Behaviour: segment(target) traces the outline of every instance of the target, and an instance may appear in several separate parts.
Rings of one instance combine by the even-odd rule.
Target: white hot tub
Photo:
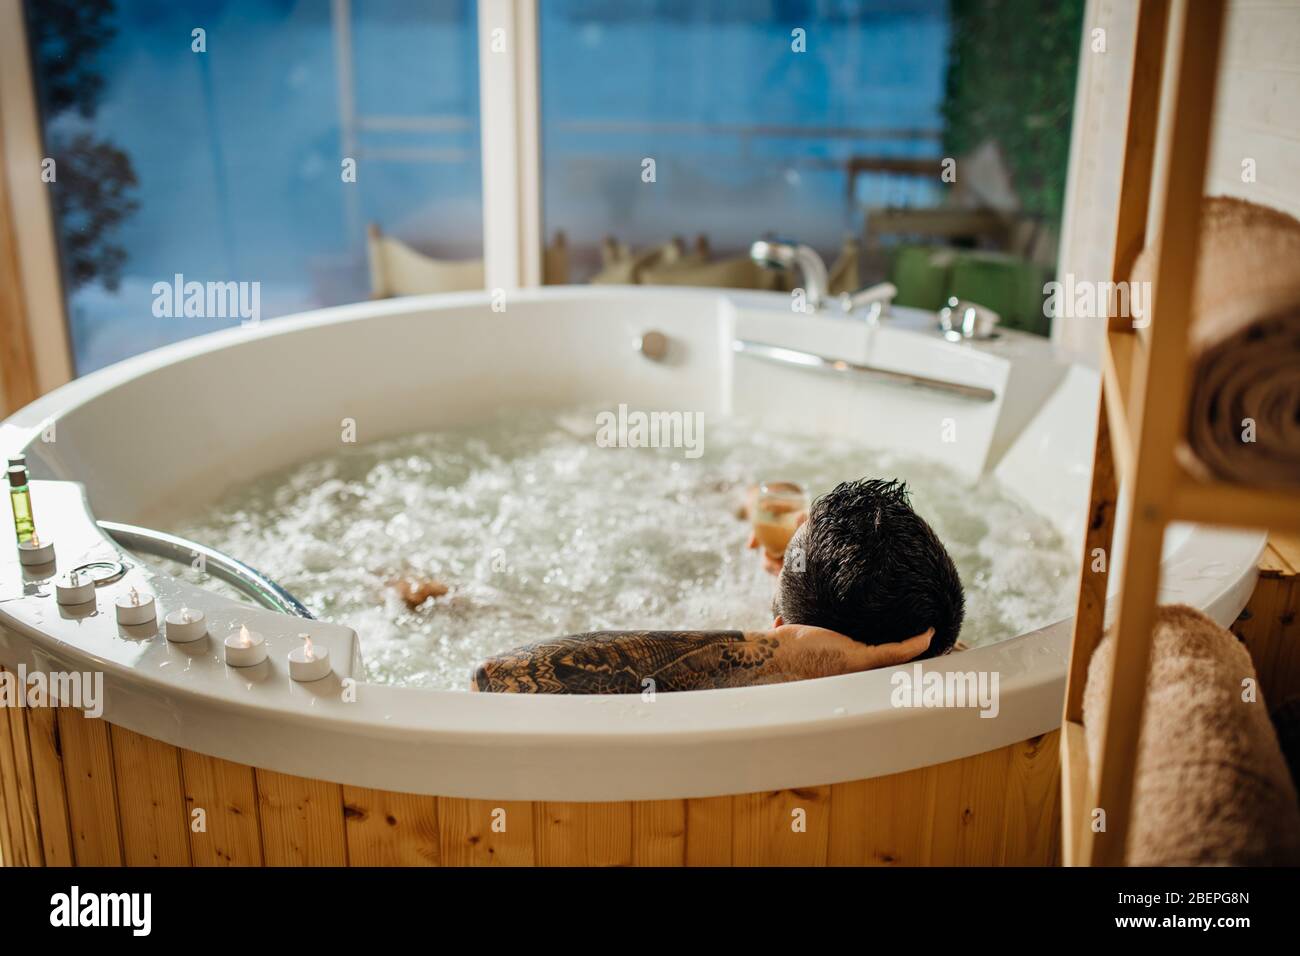
[[[463,294],[359,304],[203,336],[135,358],[71,383],[10,417],[0,428],[0,450],[29,457],[38,527],[56,542],[59,570],[123,552],[93,524],[96,517],[157,528],[248,478],[336,449],[347,419],[361,442],[477,421],[503,409],[622,402],[637,408],[752,414],[938,459],[972,483],[992,475],[1053,522],[1075,549],[1081,545],[1097,408],[1097,374],[1055,362],[1045,340],[1012,333],[980,345],[947,343],[929,327],[934,317],[901,308],[875,328],[861,320],[793,314],[783,294],[606,288],[551,288],[511,294],[505,312],[493,312],[487,294]],[[183,583],[137,557],[125,578],[99,589],[97,609],[72,614],[54,603],[50,570],[22,569],[9,546],[0,558],[0,664],[16,669],[104,670],[108,722],[185,750],[313,779],[404,793],[510,800],[625,801],[707,796],[860,780],[967,757],[1043,734],[1059,725],[1070,628],[1068,620],[923,665],[999,673],[1001,698],[996,720],[971,709],[892,707],[890,670],[782,685],[641,697],[559,697],[484,695],[371,684],[361,678],[367,636],[338,625],[256,610]],[[1252,588],[1263,536],[1187,526],[1171,530],[1164,555],[1164,599],[1198,606],[1226,625],[1240,612]],[[203,609],[218,640],[192,648],[117,626],[112,600],[132,586],[158,595],[161,615],[184,605]],[[735,350],[736,339],[988,389],[991,401],[849,373],[826,374]],[[271,645],[271,665],[256,674],[230,671],[221,661],[219,638],[233,622],[252,618]],[[331,650],[337,680],[295,685],[285,673],[284,656],[304,630]],[[650,330],[668,336],[668,355],[653,362],[635,345]],[[518,634],[519,644],[550,635]]]

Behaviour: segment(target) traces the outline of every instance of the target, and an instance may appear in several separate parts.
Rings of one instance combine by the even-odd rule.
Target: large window
[[[652,246],[674,237],[703,234],[717,253],[738,252],[769,230],[796,237],[832,256],[846,234],[859,230],[859,212],[867,201],[926,202],[935,199],[938,178],[888,181],[880,177],[847,178],[855,156],[933,157],[940,149],[948,28],[947,1],[833,4],[650,1],[618,4],[580,0],[557,0],[541,4],[542,106],[545,217],[548,232],[565,231],[579,278],[598,268],[598,244],[606,236],[635,249]]]
[[[1040,290],[1054,267],[1083,0],[782,0],[484,0],[444,0],[25,0],[29,38],[72,346],[79,374],[156,346],[233,324],[367,298],[532,281],[530,272],[510,274],[522,247],[531,261],[539,191],[543,281],[651,283],[789,289],[789,278],[760,272],[745,256],[751,241],[770,233],[810,243],[832,264],[833,292],[887,280],[898,286],[897,304],[936,309],[954,294],[996,309],[1008,325],[1045,331]],[[492,132],[535,129],[481,156],[480,83]],[[492,249],[484,250],[484,168],[489,178]],[[535,100],[513,86],[517,75],[540,91]]]
[[[47,156],[54,161],[53,200],[76,369],[80,374],[155,346],[248,320],[255,306],[258,319],[365,298],[374,292],[367,262],[368,225],[432,257],[455,260],[482,257],[476,7],[470,0],[385,0],[378,2],[307,0],[28,0],[27,19]],[[224,296],[186,310],[185,283],[236,283],[242,298]],[[179,295],[160,300],[161,284],[182,287]]]
[[[1045,6],[1032,0],[861,0],[854,2],[695,0],[548,0],[540,5],[541,95],[544,219],[548,240],[564,234],[572,281],[779,286],[744,260],[751,241],[771,233],[812,244],[831,265],[833,279],[846,289],[888,279],[898,287],[897,303],[935,310],[953,295],[993,307],[1009,325],[1045,332],[1041,287],[1053,268],[1065,176],[1083,0]]]

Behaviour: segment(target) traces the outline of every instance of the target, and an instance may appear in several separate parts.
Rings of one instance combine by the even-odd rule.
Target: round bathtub
[[[1055,849],[1056,753],[1070,621],[922,665],[924,670],[998,673],[1001,692],[995,717],[971,708],[892,707],[890,670],[782,685],[641,697],[545,697],[473,694],[366,684],[361,678],[366,637],[339,625],[259,611],[183,582],[129,554],[127,576],[98,590],[95,605],[70,611],[55,604],[52,577],[85,561],[124,555],[93,523],[97,517],[157,528],[237,482],[336,448],[349,426],[360,442],[476,421],[504,408],[564,407],[597,402],[725,416],[736,409],[939,459],[974,483],[993,474],[1081,546],[1097,406],[1097,374],[1053,361],[1047,341],[1010,333],[984,345],[950,344],[930,330],[931,316],[900,308],[882,324],[792,313],[784,295],[616,288],[553,288],[508,294],[501,312],[484,293],[357,304],[191,339],[86,376],[33,403],[0,425],[0,451],[28,454],[38,526],[56,545],[56,566],[23,569],[8,545],[0,562],[0,664],[9,672],[103,673],[102,720],[63,707],[0,712],[8,859],[29,862],[357,863],[502,862],[1050,862]],[[1164,558],[1164,599],[1199,606],[1226,625],[1250,595],[1263,537],[1188,526],[1171,529]],[[154,629],[118,626],[112,602],[131,587],[157,595],[160,615],[184,605],[205,610],[213,636],[251,618],[270,645],[269,663],[243,672],[225,667],[219,639],[171,645]],[[306,685],[290,681],[283,657],[305,631],[331,651],[335,677]],[[800,366],[801,351],[966,387],[963,392]],[[651,330],[667,336],[668,354],[652,360],[636,344]]]

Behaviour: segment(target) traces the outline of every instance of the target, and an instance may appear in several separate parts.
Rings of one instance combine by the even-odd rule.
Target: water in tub
[[[817,436],[780,431],[741,420],[708,420],[700,457],[688,457],[683,448],[600,447],[595,410],[512,413],[491,423],[361,445],[257,479],[176,527],[177,532],[241,558],[281,582],[320,617],[349,625],[360,635],[369,680],[385,683],[466,690],[473,665],[489,654],[544,637],[601,629],[758,628],[769,626],[774,581],[745,546],[750,528],[737,514],[747,486],[760,478],[797,480],[814,496],[846,479],[868,476],[907,479],[915,508],[930,521],[953,555],[967,591],[967,614],[961,640],[975,646],[1024,633],[1069,614],[1075,559],[1049,521],[987,479],[972,488],[936,463]],[[436,579],[450,588],[412,611],[388,584],[406,574]],[[189,571],[191,578],[210,588],[216,583]]]

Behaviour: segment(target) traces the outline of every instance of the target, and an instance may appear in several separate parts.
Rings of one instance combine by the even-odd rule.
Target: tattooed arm
[[[667,692],[755,685],[829,676],[903,663],[923,653],[929,646],[932,630],[899,643],[869,646],[827,629],[798,625],[782,625],[767,631],[608,631],[574,635],[531,644],[488,659],[476,669],[470,689],[489,692],[577,694],[630,694],[644,691]]]

